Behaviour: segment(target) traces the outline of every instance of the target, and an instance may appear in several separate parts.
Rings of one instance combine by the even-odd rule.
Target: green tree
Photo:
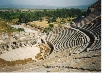
[[[54,25],[53,24],[49,24],[49,27],[54,28]]]
[[[24,29],[22,28],[18,28],[19,33],[20,31],[24,31]]]

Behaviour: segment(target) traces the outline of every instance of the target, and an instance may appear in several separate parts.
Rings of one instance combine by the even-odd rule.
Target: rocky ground
[[[44,60],[40,60],[36,62],[28,63],[24,65],[19,64],[19,65],[14,66],[10,66],[0,67],[0,72],[100,72],[101,70],[101,52],[99,50],[95,51],[84,52],[77,54],[72,54],[69,56],[67,48],[66,50],[62,51],[64,52],[60,51],[62,52],[53,53],[49,56],[48,57],[48,58]]]

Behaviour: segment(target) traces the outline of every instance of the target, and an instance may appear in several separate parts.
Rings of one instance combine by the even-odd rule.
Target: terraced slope
[[[65,49],[69,49],[70,53],[75,53],[82,52],[88,45],[90,41],[89,37],[87,35],[80,31],[73,28],[61,27],[63,28],[58,28],[53,32],[51,32],[47,38],[47,42],[48,41],[53,44],[54,48],[54,52],[63,51]],[[72,48],[74,49],[71,49]]]
[[[90,37],[90,44],[87,48],[89,49],[87,50],[100,50],[101,48],[101,10],[100,12],[101,6],[100,1],[102,0],[98,0],[98,1],[89,7],[88,11],[90,11],[86,17],[85,16],[81,22],[74,22],[76,23],[71,25],[71,26],[77,29],[78,29],[86,34]],[[94,10],[92,10],[93,7]]]

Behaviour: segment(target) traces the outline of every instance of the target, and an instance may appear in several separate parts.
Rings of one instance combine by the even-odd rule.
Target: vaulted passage
[[[48,54],[51,54],[53,52],[54,48],[54,47],[48,40],[47,43],[50,47],[50,53]]]

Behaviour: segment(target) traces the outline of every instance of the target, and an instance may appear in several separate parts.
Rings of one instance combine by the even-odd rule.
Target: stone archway
[[[53,52],[54,48],[53,44],[48,41],[47,42],[47,43],[50,47],[50,53],[48,54],[51,54]]]

